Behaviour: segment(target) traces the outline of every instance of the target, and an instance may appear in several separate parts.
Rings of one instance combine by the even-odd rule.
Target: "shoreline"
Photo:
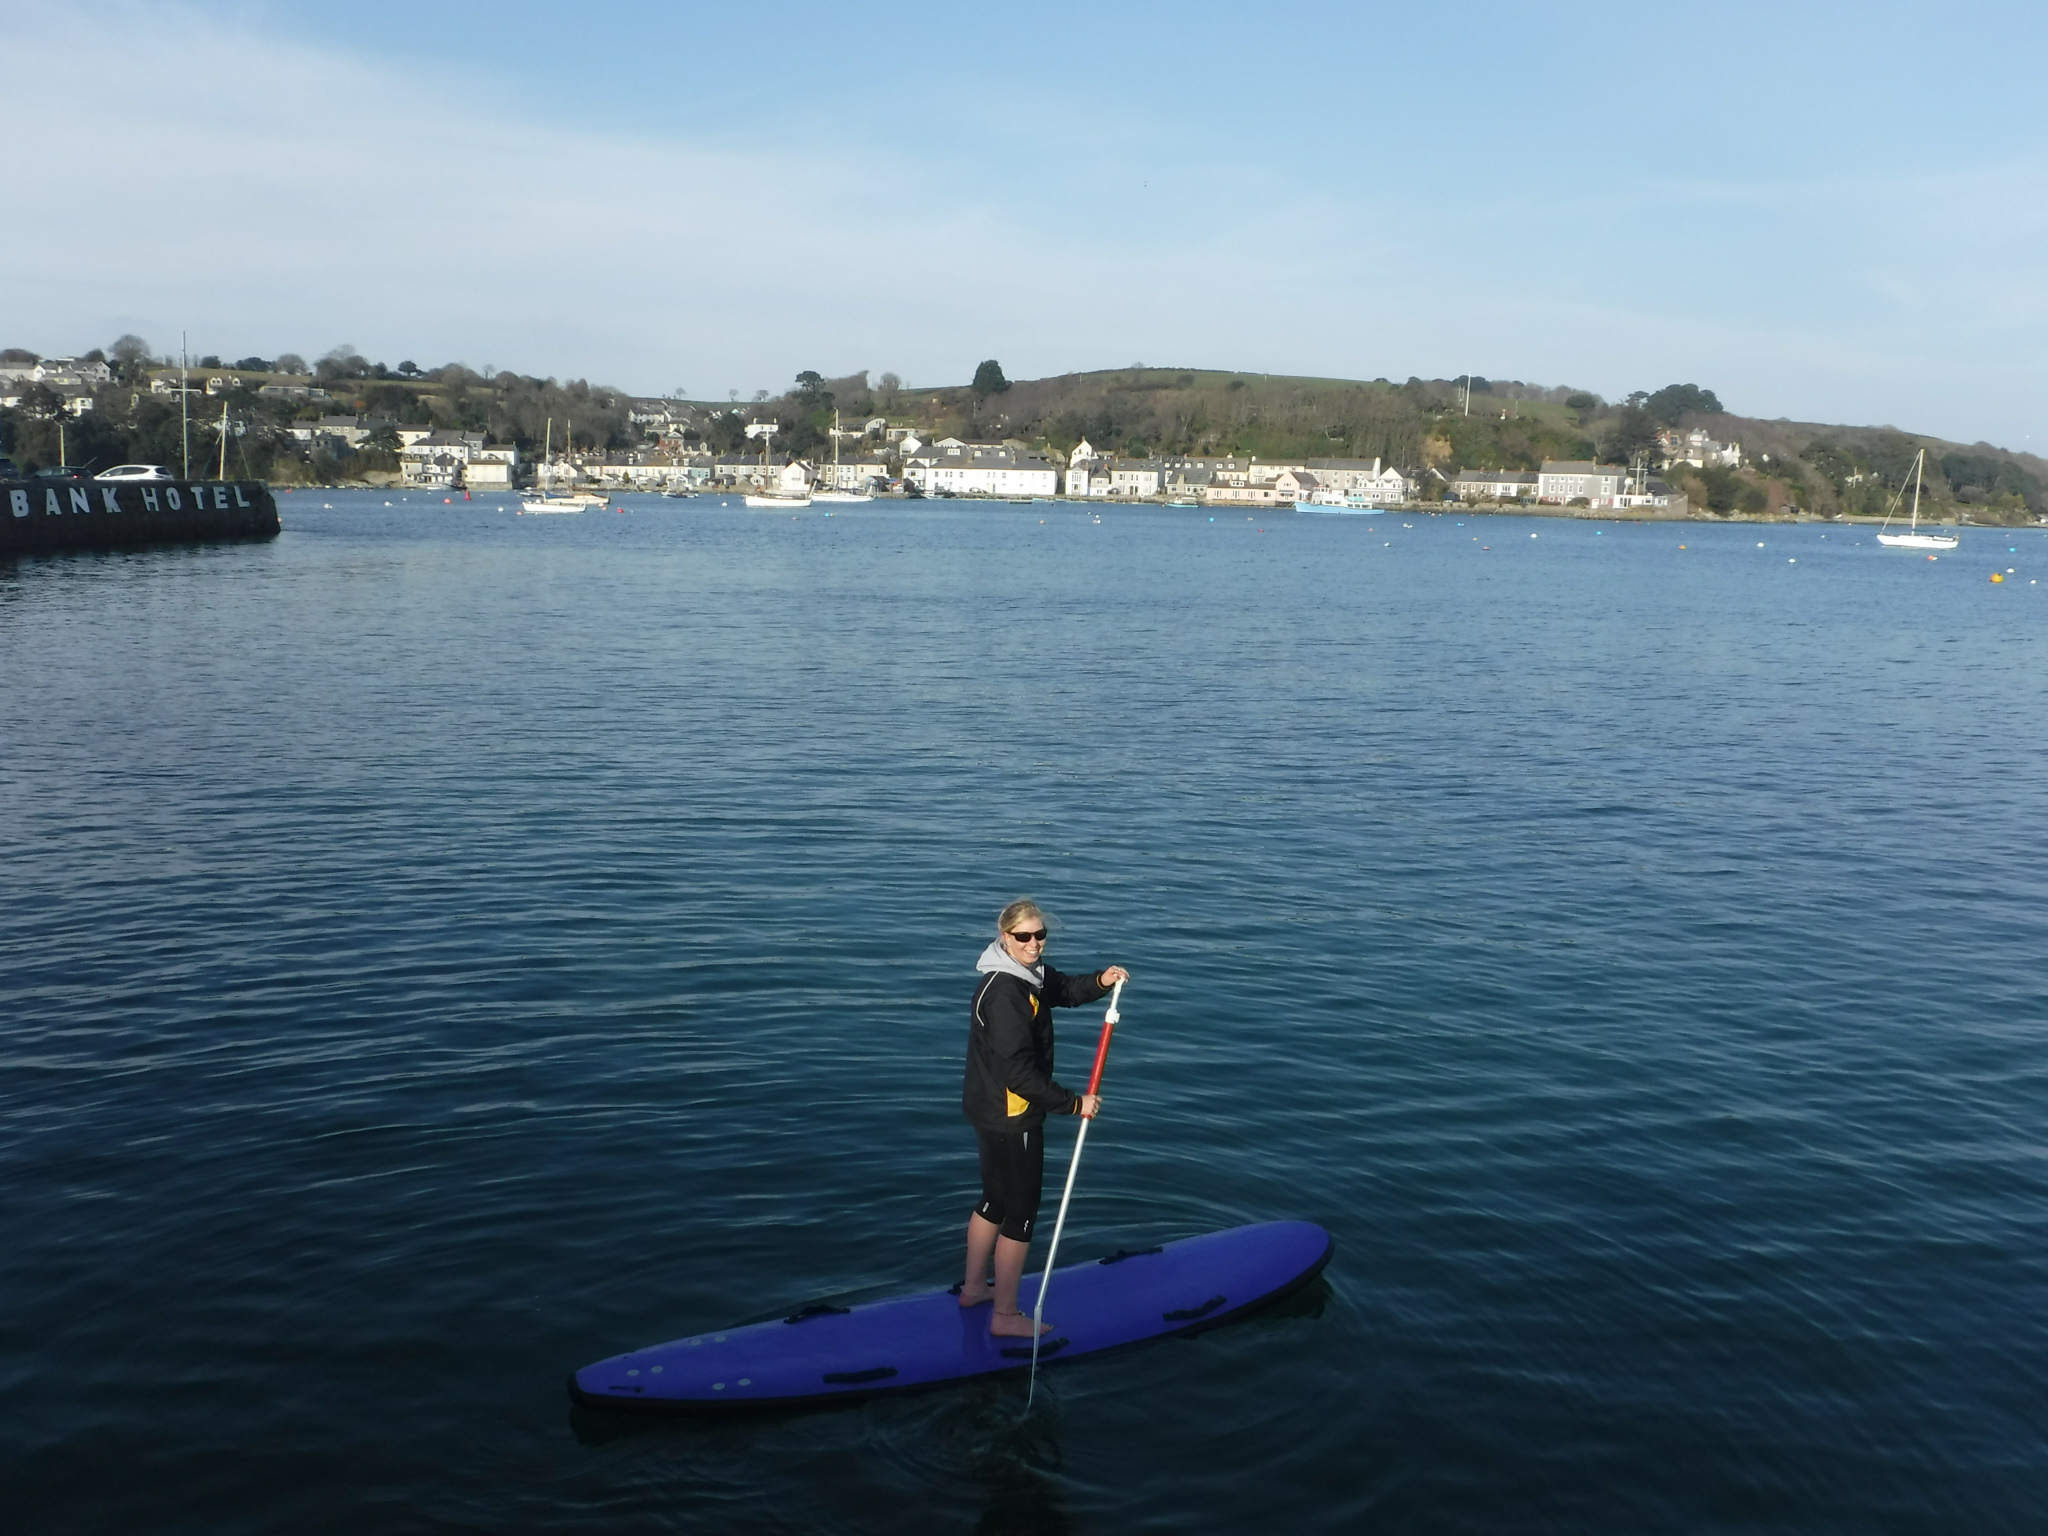
[[[1634,509],[1600,510],[1544,505],[1476,503],[1400,503],[1380,509],[1380,515],[1534,516],[1557,520],[1676,525],[1806,525],[1850,527],[1882,527],[1883,517],[1771,513],[1702,514],[1690,511],[1678,516],[1643,515]],[[1060,505],[1097,509],[1142,507],[1207,512],[1207,506],[1186,507],[1151,497],[1093,498],[1033,497],[1026,503],[990,496],[910,496],[900,492],[878,492],[871,498],[876,502],[923,501],[993,506]],[[400,491],[404,494],[449,495],[463,487],[399,487],[359,483],[303,484],[271,487],[278,494],[317,491]],[[609,496],[640,495],[679,499],[744,495],[744,488],[702,487],[676,498],[667,491],[637,486],[599,486],[588,487]],[[1923,520],[1929,527],[1954,532],[1968,530],[2013,532],[2048,528],[2048,519],[2010,523]],[[1267,503],[1246,516],[1284,511],[1323,516],[1372,515]],[[530,491],[492,486],[483,490],[468,488],[470,497],[530,495]],[[1218,509],[1240,510],[1244,503],[1220,503]]]

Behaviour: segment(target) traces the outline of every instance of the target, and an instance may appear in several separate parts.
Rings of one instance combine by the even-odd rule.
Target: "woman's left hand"
[[[1100,974],[1101,983],[1106,986],[1113,987],[1120,983],[1126,983],[1130,980],[1128,971],[1120,966],[1112,966],[1103,970]]]

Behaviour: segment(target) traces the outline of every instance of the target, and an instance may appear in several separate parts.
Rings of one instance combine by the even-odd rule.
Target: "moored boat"
[[[571,491],[551,492],[543,485],[522,499],[520,513],[532,515],[579,513],[603,507],[607,504],[607,496],[588,492]],[[552,418],[547,421],[542,462],[539,473],[543,479],[548,478],[552,463]]]
[[[547,493],[537,492],[522,499],[520,511],[524,514],[580,513],[604,507],[607,503],[607,497],[587,492]]]
[[[1354,493],[1342,493],[1331,491],[1317,491],[1310,498],[1295,502],[1297,510],[1324,513],[1344,513],[1364,515],[1383,515],[1384,508]]]
[[[1935,550],[1952,550],[1959,547],[1959,537],[1954,535],[1918,532],[1917,522],[1925,454],[1923,448],[1916,456],[1913,479],[1911,516],[1908,531],[1901,533],[1878,532],[1877,539],[1880,545],[1899,548]],[[1903,484],[1886,515],[1884,527],[1888,525],[1905,493]]]

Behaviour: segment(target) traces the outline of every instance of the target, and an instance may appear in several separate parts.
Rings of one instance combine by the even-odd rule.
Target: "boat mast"
[[[1925,452],[1923,447],[1916,456],[1912,512],[1911,531],[1917,532],[1917,517]]]
[[[228,432],[228,405],[224,398],[222,415],[219,430],[220,443],[219,450],[219,466],[217,478],[224,482],[226,478],[225,469]]]

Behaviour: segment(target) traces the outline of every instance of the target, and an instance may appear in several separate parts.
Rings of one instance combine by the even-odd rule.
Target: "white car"
[[[161,482],[173,481],[177,479],[168,468],[160,465],[130,464],[120,465],[98,473],[94,478],[103,481],[138,481]]]

